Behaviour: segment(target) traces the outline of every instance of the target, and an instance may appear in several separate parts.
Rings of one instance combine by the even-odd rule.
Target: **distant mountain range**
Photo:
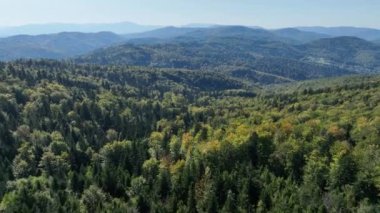
[[[344,36],[351,36],[361,38],[369,41],[380,40],[380,30],[378,29],[367,28],[349,27],[298,27],[299,30],[317,33],[328,35],[333,37]]]
[[[0,39],[0,60],[11,60],[21,58],[71,59],[78,63],[89,63],[105,65],[128,65],[167,68],[182,68],[190,70],[199,70],[220,72],[232,77],[246,80],[251,82],[274,83],[351,74],[380,72],[380,45],[358,37],[348,36],[334,36],[326,31],[320,32],[304,31],[300,29],[290,28],[271,30],[255,27],[233,26],[195,26],[193,27],[166,27],[138,33],[122,34],[117,34],[109,32],[91,33],[66,32],[62,33],[39,35],[18,35]]]
[[[272,31],[236,26],[188,29],[168,28],[156,30],[136,36],[125,44],[97,50],[91,53],[76,59],[77,63],[92,63],[105,65],[109,64],[120,65],[131,65],[170,68],[183,68],[195,70],[205,70],[221,72],[231,76],[256,82],[273,83],[359,73],[380,72],[380,46],[365,40],[354,37],[331,37],[320,34],[288,29]],[[169,35],[172,33],[173,37],[160,35]],[[165,30],[171,33],[165,34]]]
[[[153,30],[140,33],[138,33],[128,34],[124,36],[127,39],[165,39],[177,37],[185,35],[185,34],[193,32],[199,30],[208,29],[208,27],[204,28],[198,27],[177,27],[169,26],[171,27],[166,27]]]
[[[285,58],[323,65],[331,65],[355,71],[380,70],[379,64],[380,62],[380,46],[368,41],[355,37],[346,36],[338,37],[331,37],[316,33],[305,32],[295,29],[287,29],[271,31],[260,29],[255,29],[239,26],[230,26],[226,27],[200,28],[164,28],[130,36],[127,44],[99,50],[84,57],[92,58],[91,61],[95,63],[128,63],[123,61],[124,59],[133,64],[129,57],[137,56],[144,52],[144,55],[161,55],[156,61],[149,61],[141,64],[148,65],[149,63],[158,64],[165,63],[165,56],[172,55],[170,59],[172,61],[183,54],[194,57],[198,57],[209,64],[211,63],[212,55],[225,55],[226,59],[212,61],[217,65],[227,61],[232,57],[234,61],[238,60],[256,59],[262,57],[270,57]],[[103,55],[112,54],[119,57],[108,57],[108,61],[101,60]],[[200,63],[197,67],[202,67]],[[142,61],[136,62],[137,65]],[[150,58],[152,60],[156,57]]]
[[[323,38],[330,38],[331,36],[324,34],[302,31],[295,28],[287,28],[276,30],[267,30],[263,28],[255,27],[231,26],[212,26],[207,28],[203,27],[166,27],[157,29],[150,31],[139,33],[129,34],[124,37],[133,42],[148,43],[161,42],[166,39],[169,39],[182,36],[204,38],[212,34],[207,35],[206,32],[217,34],[221,36],[250,36],[254,38],[262,38],[280,41],[287,43],[300,44],[305,43]],[[234,31],[228,32],[226,31],[222,32],[218,32],[218,30],[222,31],[231,27],[244,29],[247,33],[243,34],[239,31],[240,35],[233,35]],[[256,30],[254,34],[249,35],[249,30]],[[259,35],[259,31],[261,34]]]
[[[130,22],[121,22],[119,23],[104,23],[82,24],[53,23],[45,24],[33,24],[17,26],[3,27],[0,26],[0,37],[7,37],[17,35],[30,35],[53,34],[64,32],[72,32],[93,33],[106,31],[124,35],[125,34],[132,34],[145,32],[161,28],[176,28],[174,27],[152,25],[143,25]],[[346,36],[352,36],[371,41],[380,40],[380,30],[378,29],[354,27],[321,27],[318,26],[314,27],[297,27],[272,30],[272,31],[285,37],[289,36],[294,37],[298,34],[298,37],[304,41],[308,41],[318,38]],[[221,27],[224,25],[194,23],[181,26],[180,29],[191,28],[204,28]],[[256,26],[249,26],[249,28],[264,29]],[[311,32],[311,34],[305,34],[305,32]]]
[[[54,34],[64,32],[72,32],[93,33],[106,31],[115,33],[116,34],[126,34],[142,32],[160,28],[160,26],[146,25],[142,25],[130,22],[122,22],[118,23],[92,24],[65,24],[61,23],[51,24],[34,24],[18,26],[6,27],[0,27],[0,37],[5,37],[17,35],[33,35],[50,34]]]
[[[109,32],[91,33],[68,32],[52,34],[34,35],[20,35],[3,38],[0,38],[0,60],[11,60],[21,58],[42,58],[59,59],[73,57],[83,54],[86,54],[96,49],[111,46],[125,42],[137,44],[158,43],[170,42],[169,40],[174,39],[177,41],[183,40],[187,42],[190,38],[195,41],[198,40],[213,39],[213,37],[231,37],[258,40],[258,39],[272,41],[287,43],[302,43],[322,37],[315,33],[303,32],[295,29],[285,35],[280,31],[271,31],[255,28],[249,28],[240,26],[228,27],[215,27],[201,27],[196,28],[184,27],[179,28],[175,27],[167,27],[139,33],[128,34],[122,35]]]

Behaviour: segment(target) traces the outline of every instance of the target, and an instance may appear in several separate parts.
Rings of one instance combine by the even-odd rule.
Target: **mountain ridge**
[[[380,29],[369,28],[359,27],[351,27],[347,26],[337,27],[324,27],[317,26],[313,27],[295,27],[303,31],[306,31],[325,34],[335,37],[344,36],[352,36],[361,38],[366,40],[371,41],[378,39],[380,39]]]
[[[95,23],[83,24],[59,23],[37,24],[31,24],[16,26],[0,27],[0,37],[7,37],[21,34],[36,35],[47,34],[51,34],[63,32],[74,32],[91,33],[95,33],[103,31],[109,31],[118,34],[122,34],[135,33],[142,32],[159,28],[162,26],[148,25],[142,25],[131,22],[119,22],[117,23]]]
[[[89,33],[71,32],[61,32],[63,33],[36,35],[38,36],[28,35],[20,35],[4,38],[0,38],[0,58],[4,60],[10,60],[20,58],[51,58],[55,59],[64,58],[70,56],[80,55],[99,48],[109,46],[125,40],[120,36],[110,32]]]
[[[196,70],[205,70],[222,73],[240,78],[247,78],[250,82],[271,83],[344,75],[358,73],[380,72],[380,46],[368,41],[354,37],[329,37],[316,33],[303,32],[299,30],[291,28],[273,31],[263,29],[240,26],[217,26],[208,28],[187,28],[167,27],[139,34],[127,35],[119,35],[109,32],[91,33],[67,32],[34,36],[22,35],[0,39],[0,59],[9,60],[20,58],[36,58],[71,59],[79,63],[90,63],[108,65],[127,65]]]

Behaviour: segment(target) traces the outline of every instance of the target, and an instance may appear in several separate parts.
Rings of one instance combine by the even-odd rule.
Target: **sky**
[[[257,26],[272,28],[299,26],[351,26],[380,28],[380,0],[132,0],[8,0],[0,0],[0,26],[14,26],[28,24],[57,23],[111,23],[128,21],[148,25],[183,25],[191,23],[200,23]]]

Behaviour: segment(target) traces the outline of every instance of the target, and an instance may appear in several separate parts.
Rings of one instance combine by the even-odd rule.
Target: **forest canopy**
[[[244,82],[220,73],[179,69],[152,68],[132,66],[77,65],[72,63],[46,60],[23,60],[0,64],[0,212],[380,212],[380,77],[375,75],[315,80],[304,83],[284,85],[263,89],[249,85]]]

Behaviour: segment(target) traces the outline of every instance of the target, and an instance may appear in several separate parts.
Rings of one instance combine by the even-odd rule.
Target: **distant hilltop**
[[[32,24],[17,26],[4,27],[0,27],[0,37],[6,37],[16,35],[36,35],[57,33],[64,32],[75,32],[92,33],[106,31],[112,32],[118,34],[124,34],[137,33],[156,29],[162,26],[142,25],[130,22],[120,22],[118,23],[104,23],[82,24],[59,23],[37,24]]]
[[[49,34],[65,32],[73,32],[92,33],[108,31],[117,34],[127,34],[140,33],[166,27],[169,27],[169,25],[162,26],[158,25],[145,25],[125,21],[127,22],[109,23],[90,23],[86,24],[70,23],[59,23],[33,24],[14,26],[0,27],[0,37],[7,37],[17,35],[34,35]],[[327,35],[332,37],[343,36],[353,36],[367,40],[375,41],[376,40],[380,40],[380,29],[366,28],[347,26],[331,27],[315,26],[309,27],[299,26],[301,27],[282,28],[285,29],[296,29],[304,31]],[[188,28],[207,28],[221,26],[225,26],[211,23],[191,23],[175,27]],[[255,26],[245,26],[251,28],[264,29],[263,27]]]

